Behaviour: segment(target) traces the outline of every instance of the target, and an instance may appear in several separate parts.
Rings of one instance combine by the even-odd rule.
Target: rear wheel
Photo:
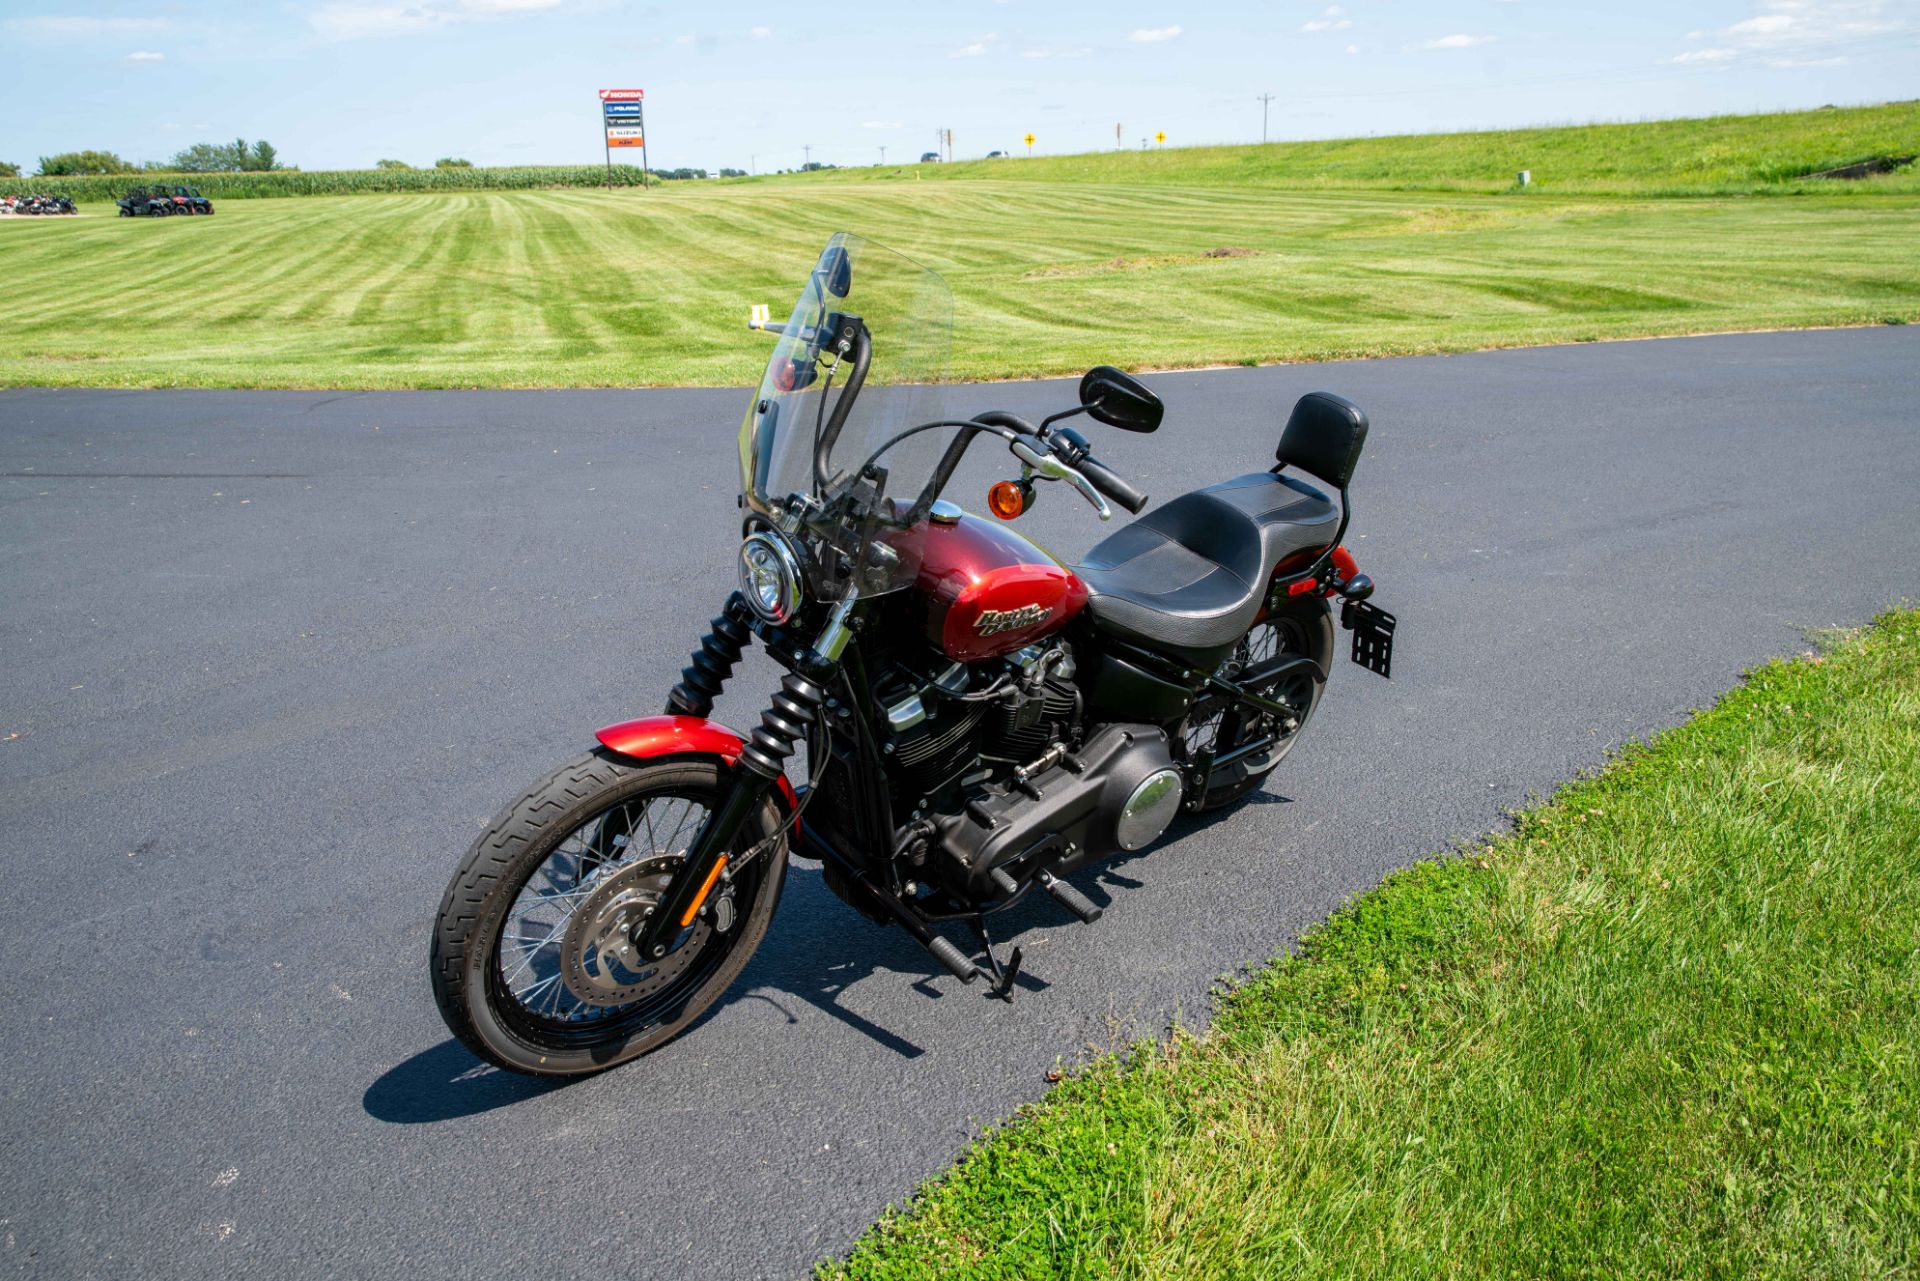
[[[1328,602],[1317,597],[1292,598],[1255,624],[1221,666],[1218,674],[1249,690],[1292,707],[1292,717],[1242,708],[1219,694],[1197,698],[1182,725],[1180,738],[1183,757],[1192,766],[1208,751],[1216,759],[1242,746],[1270,738],[1271,745],[1249,756],[1212,770],[1203,794],[1188,797],[1188,810],[1207,811],[1230,805],[1257,789],[1292,749],[1316,708],[1325,686],[1305,673],[1282,674],[1284,660],[1301,655],[1313,658],[1325,673],[1334,654],[1334,626]]]
[[[600,749],[559,769],[503,813],[468,853],[442,900],[431,952],[433,991],[449,1030],[476,1055],[506,1069],[535,1075],[572,1076],[604,1070],[658,1047],[685,1028],[731,985],[765,934],[784,881],[786,848],[781,840],[744,861],[737,857],[780,829],[781,814],[771,796],[737,839],[734,859],[699,913],[657,961],[642,962],[629,945],[630,933],[655,906],[731,779],[731,769],[715,758],[681,757],[642,763]]]

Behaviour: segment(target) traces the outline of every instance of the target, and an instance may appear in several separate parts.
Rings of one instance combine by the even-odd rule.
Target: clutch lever
[[[1050,452],[1043,449],[1038,450],[1028,443],[1026,438],[1015,437],[1009,441],[1010,451],[1034,474],[1046,479],[1068,481],[1095,508],[1101,521],[1112,519],[1112,511],[1104,498],[1085,476]]]

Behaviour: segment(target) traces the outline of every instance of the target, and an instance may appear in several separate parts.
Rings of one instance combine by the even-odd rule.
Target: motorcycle
[[[506,808],[470,849],[443,895],[429,954],[433,994],[450,1031],[478,1057],[513,1072],[562,1077],[605,1070],[671,1041],[729,988],[763,939],[780,897],[790,852],[820,862],[825,885],[867,919],[902,929],[954,978],[1010,1000],[1024,959],[993,940],[988,919],[1038,891],[1083,923],[1103,913],[1069,878],[1079,868],[1150,847],[1181,811],[1220,811],[1254,792],[1293,749],[1318,706],[1336,651],[1335,601],[1356,663],[1388,676],[1395,619],[1369,602],[1375,586],[1341,542],[1352,514],[1347,491],[1369,429],[1363,410],[1327,391],[1302,396],[1279,436],[1275,466],[1193,490],[1116,530],[1069,567],[1010,528],[1046,483],[1071,487],[1106,521],[1115,504],[1138,516],[1148,496],[1097,459],[1075,416],[1134,433],[1157,429],[1163,404],[1142,382],[1108,365],[1087,372],[1077,403],[1036,423],[999,410],[957,421],[940,409],[952,303],[938,275],[879,245],[842,232],[829,240],[784,323],[757,306],[749,323],[777,342],[738,432],[742,525],[737,584],[657,714],[601,728],[595,748],[558,768]],[[755,640],[786,672],[757,728],[744,736],[709,719],[715,699]],[[985,437],[1004,443],[1018,471],[989,489],[990,520],[942,497],[968,447]],[[790,780],[787,763],[804,746],[806,785]]]

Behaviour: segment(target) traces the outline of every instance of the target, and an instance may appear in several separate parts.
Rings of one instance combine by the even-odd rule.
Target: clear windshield
[[[764,376],[741,427],[739,442],[743,496],[752,511],[801,536],[814,554],[806,571],[814,591],[823,598],[836,598],[847,582],[846,569],[865,557],[860,589],[866,595],[907,586],[918,570],[921,532],[905,520],[957,430],[941,426],[902,437],[910,428],[943,420],[952,320],[952,297],[940,276],[878,244],[842,232],[831,238],[807,278],[791,314],[780,330]]]

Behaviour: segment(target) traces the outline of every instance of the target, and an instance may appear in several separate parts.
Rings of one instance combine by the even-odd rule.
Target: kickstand
[[[975,916],[969,922],[986,958],[988,970],[993,980],[992,993],[1011,1004],[1013,987],[1021,971],[1023,955],[1018,945],[1013,948],[1006,964],[1002,966],[994,951],[994,944],[983,917]]]

